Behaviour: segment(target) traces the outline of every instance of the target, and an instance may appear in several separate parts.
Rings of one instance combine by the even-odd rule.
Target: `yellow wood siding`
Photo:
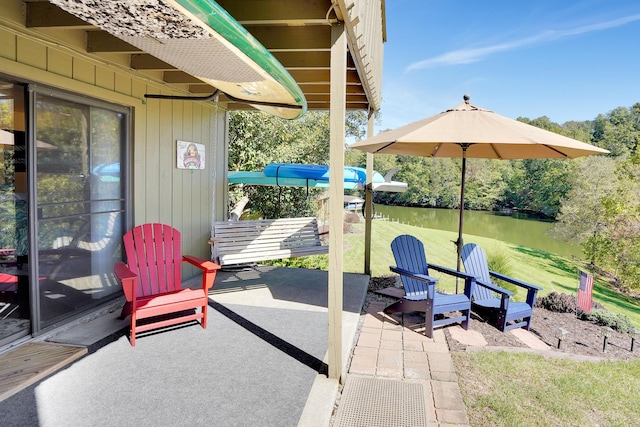
[[[67,77],[72,77],[73,73],[73,57],[69,54],[55,50],[49,48],[48,55],[47,70],[53,73],[61,75]]]
[[[164,120],[159,122],[158,130],[159,134],[159,147],[162,147],[158,152],[158,162],[162,165],[167,165],[167,169],[175,169],[177,153],[175,146],[175,142],[173,139],[172,120]],[[158,177],[158,185],[160,189],[168,189],[179,192],[184,190],[180,188],[174,189],[172,186],[172,180],[171,175],[161,170]],[[168,206],[164,206],[159,200],[159,213],[158,211],[159,222],[166,223],[172,223],[173,219],[172,205]],[[159,100],[159,117],[173,117],[173,112],[172,105],[174,101],[168,100]],[[164,147],[168,147],[166,150]]]
[[[73,79],[77,80],[93,85],[95,84],[95,65],[91,62],[88,61],[81,58],[74,58],[73,71]]]
[[[119,93],[127,95],[132,95],[131,81],[130,77],[120,72],[116,72],[114,76],[114,90]]]
[[[0,40],[3,40],[0,44],[0,57],[9,59],[10,60],[16,60],[16,38],[14,34],[10,32],[4,30],[0,27]]]
[[[112,91],[115,89],[115,74],[113,70],[108,69],[104,67],[95,67],[95,75],[96,85]]]
[[[42,69],[46,69],[47,52],[46,47],[30,39],[19,37],[17,41],[17,61],[21,63]]]
[[[0,19],[0,72],[24,82],[50,86],[131,108],[131,164],[132,200],[134,225],[149,222],[167,222],[183,232],[183,252],[207,258],[210,256],[209,238],[212,218],[225,220],[222,202],[212,215],[214,176],[225,178],[224,170],[216,170],[216,166],[226,165],[226,160],[220,159],[218,153],[224,153],[226,111],[213,103],[148,99],[143,98],[145,93],[182,94],[161,81],[155,80],[152,73],[141,74],[96,56],[78,51],[74,45],[60,46],[50,42],[45,35],[41,41],[34,32],[21,28],[22,23],[16,22],[9,26]],[[205,169],[192,171],[176,168],[176,143],[177,139],[195,142],[206,146]],[[226,191],[226,182],[216,184],[217,196],[223,200],[222,190]],[[0,2],[0,17],[4,11]]]

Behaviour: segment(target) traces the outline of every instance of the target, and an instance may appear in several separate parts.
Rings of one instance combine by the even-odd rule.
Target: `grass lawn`
[[[542,356],[532,354],[482,351],[475,353],[452,353],[471,426],[625,426],[638,425],[640,413],[640,359],[629,362],[582,362],[563,359],[547,359]]]
[[[584,267],[579,260],[573,260],[554,254],[539,250],[502,242],[493,239],[469,235],[464,235],[465,243],[474,242],[483,247],[489,256],[493,253],[504,255],[510,262],[511,276],[542,287],[544,289],[537,295],[544,296],[553,291],[575,295],[578,284],[578,269]],[[395,265],[390,247],[391,242],[397,235],[410,234],[415,236],[424,243],[428,262],[456,269],[456,249],[452,241],[457,240],[457,233],[419,227],[392,222],[374,220],[372,227],[372,239],[371,260],[372,276],[377,277],[391,274],[388,266]],[[640,327],[640,302],[616,292],[596,277],[593,295],[594,300],[604,305],[610,312],[627,315],[638,329]],[[344,256],[344,271],[362,273],[364,264],[364,224],[353,224],[351,233],[344,236],[345,251]],[[433,270],[431,274],[440,278],[438,287],[447,291],[455,291],[455,280],[445,275],[439,275]],[[526,295],[522,290],[515,295],[515,300],[525,301]]]

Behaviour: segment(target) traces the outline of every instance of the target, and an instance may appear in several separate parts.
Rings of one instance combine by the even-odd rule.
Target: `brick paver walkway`
[[[348,374],[385,379],[394,379],[402,381],[418,382],[425,385],[430,394],[427,398],[427,411],[430,426],[468,426],[469,422],[446,339],[442,329],[436,329],[433,339],[424,336],[424,317],[410,313],[391,316],[383,314],[384,302],[372,302],[369,306],[363,322],[350,365]]]

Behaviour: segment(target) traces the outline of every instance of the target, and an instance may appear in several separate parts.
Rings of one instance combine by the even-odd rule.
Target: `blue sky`
[[[640,0],[587,0],[583,1],[547,0],[524,1],[516,0],[473,1],[469,0],[386,0],[387,41],[384,48],[381,124],[376,126],[376,132],[401,126],[458,105],[465,93],[471,94],[471,103],[511,118],[545,116],[560,124],[570,120],[590,120],[619,106],[629,107],[640,100]]]

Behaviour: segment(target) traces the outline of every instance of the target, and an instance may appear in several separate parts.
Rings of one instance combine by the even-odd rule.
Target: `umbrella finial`
[[[470,95],[468,94],[464,94],[463,96],[463,100],[468,104],[470,100]]]

